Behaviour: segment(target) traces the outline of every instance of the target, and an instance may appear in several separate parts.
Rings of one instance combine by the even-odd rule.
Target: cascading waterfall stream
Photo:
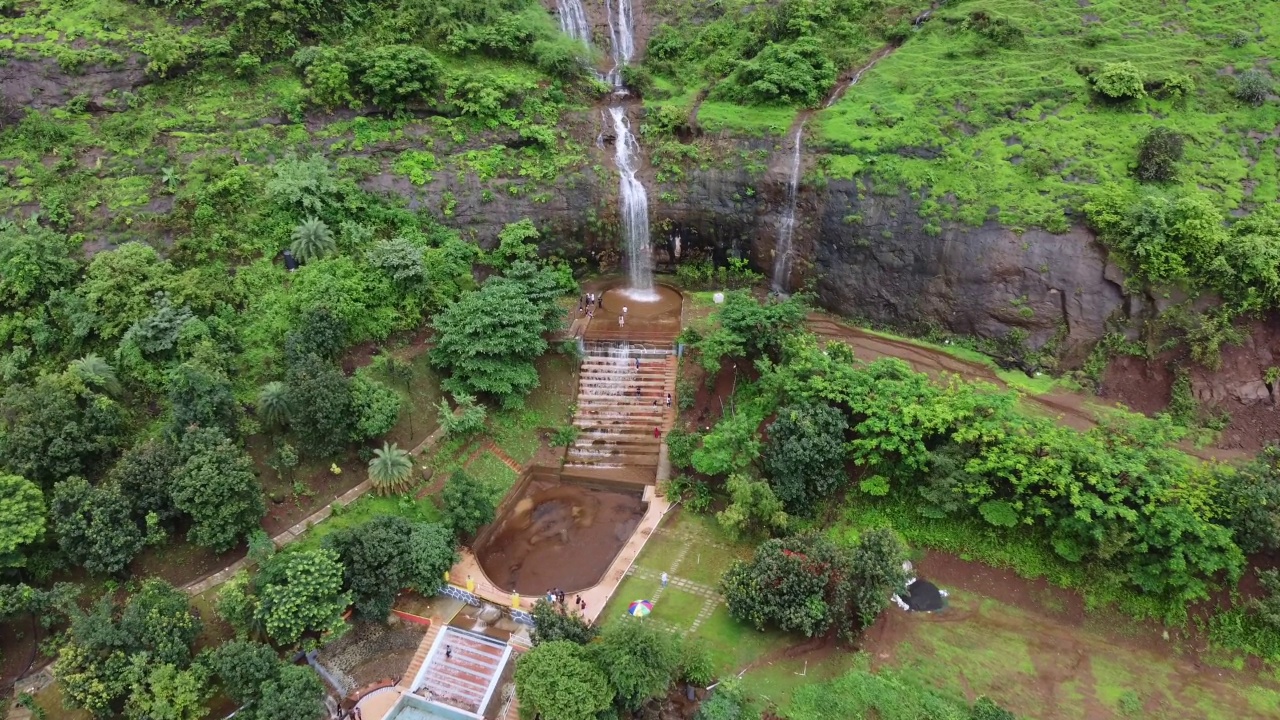
[[[647,193],[637,174],[640,147],[630,129],[625,107],[621,105],[613,105],[609,110],[615,129],[615,160],[620,176],[621,224],[622,235],[627,249],[628,269],[628,295],[638,300],[656,300],[657,296],[653,289]]]
[[[570,37],[583,43],[589,47],[591,46],[591,33],[585,10],[580,0],[558,0],[558,13],[561,30]]]
[[[793,139],[793,152],[786,193],[786,204],[779,227],[778,236],[776,245],[771,288],[774,292],[784,293],[788,290],[791,267],[791,257],[796,218],[798,187],[800,176],[803,132],[807,120],[800,122]]]
[[[622,67],[631,63],[634,53],[634,20],[631,0],[606,0],[606,8],[608,15],[612,57],[614,65],[607,77],[608,81],[618,90],[622,89],[621,72]],[[616,17],[613,5],[617,2]]]
[[[631,131],[625,107],[619,102],[608,109],[615,131],[615,160],[620,176],[621,231],[627,249],[628,295],[638,301],[650,301],[658,299],[653,284],[647,192],[637,176],[641,155],[639,142]],[[635,52],[634,33],[634,17],[632,0],[607,0],[606,5],[608,14],[614,66],[606,78],[615,88],[615,97],[625,97],[626,93],[622,81],[622,69],[632,61]]]

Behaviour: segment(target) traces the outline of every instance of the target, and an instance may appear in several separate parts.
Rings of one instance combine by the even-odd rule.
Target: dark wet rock
[[[109,65],[92,65],[73,72],[65,71],[55,59],[44,57],[29,59],[9,58],[0,68],[0,96],[17,105],[34,109],[44,109],[63,105],[76,96],[86,97],[88,110],[111,110],[116,104],[111,95],[121,92],[131,92],[146,82],[145,69],[147,60],[142,56],[135,53],[127,56],[121,63]]]

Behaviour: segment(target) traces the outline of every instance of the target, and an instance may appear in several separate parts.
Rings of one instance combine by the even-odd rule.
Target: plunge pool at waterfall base
[[[574,482],[537,480],[529,484],[507,513],[495,520],[494,531],[474,548],[475,556],[489,580],[501,589],[528,597],[537,597],[553,587],[570,593],[596,585],[634,532],[647,508],[639,489],[590,486]]]

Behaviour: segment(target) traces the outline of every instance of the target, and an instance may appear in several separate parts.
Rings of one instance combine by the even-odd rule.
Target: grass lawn
[[[523,407],[517,410],[501,411],[491,414],[489,433],[497,446],[522,465],[526,465],[534,458],[541,444],[540,431],[560,427],[568,423],[575,396],[577,358],[549,351],[535,361],[541,383],[526,399]]]
[[[670,572],[674,560],[686,543],[684,538],[665,533],[655,533],[647,543],[642,553],[636,560],[636,565],[658,572]]]
[[[481,453],[467,465],[466,470],[470,476],[484,485],[495,499],[500,500],[517,480],[517,474],[505,464],[492,452],[486,451]]]
[[[1101,717],[1133,717],[1202,720],[1278,717],[1280,712],[1280,687],[1270,680],[1232,671],[1203,671],[1173,645],[1149,647],[1092,615],[1079,627],[1064,619],[1011,606],[979,593],[950,588],[950,608],[939,615],[904,614],[892,606],[861,642],[862,653],[771,630],[762,632],[732,618],[723,604],[690,636],[707,644],[721,677],[747,669],[743,684],[759,704],[790,720],[809,720],[824,717],[861,717],[865,709],[876,707],[881,717],[900,717],[886,703],[902,702],[898,709],[926,708],[925,713],[901,717],[951,717],[928,714],[931,707],[959,712],[964,699],[986,694],[1019,717],[1058,720]],[[751,553],[749,544],[733,544],[718,531],[714,518],[681,512],[674,516],[640,553],[638,566],[660,572],[685,542],[690,550],[673,576],[713,585],[734,555]],[[666,627],[689,628],[704,599],[671,586],[656,601],[652,619]],[[661,582],[655,577],[643,579],[627,577],[600,619],[604,624],[624,618],[628,603],[653,596]],[[896,513],[851,510],[831,532],[838,533],[887,521]],[[910,534],[926,540],[928,535],[916,526]],[[1016,556],[1026,549],[1014,547],[1007,551]],[[874,666],[875,677],[864,676]]]
[[[669,586],[654,603],[653,618],[677,627],[686,628],[690,627],[706,601],[702,596],[692,594]]]
[[[415,500],[408,496],[381,496],[369,493],[356,500],[339,513],[335,513],[322,522],[314,526],[299,540],[292,546],[308,549],[319,547],[324,537],[338,530],[355,526],[381,515],[396,515],[415,521],[436,522],[440,520],[440,512],[430,497]]]

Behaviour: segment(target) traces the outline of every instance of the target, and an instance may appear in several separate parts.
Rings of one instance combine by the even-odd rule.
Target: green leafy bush
[[[1138,99],[1146,95],[1143,75],[1130,61],[1105,63],[1100,70],[1093,74],[1090,78],[1096,91],[1108,99],[1120,101]]]
[[[1236,98],[1253,106],[1259,106],[1264,103],[1273,90],[1273,85],[1269,77],[1261,71],[1250,69],[1239,74],[1236,78],[1236,82],[1233,93]]]
[[[1184,140],[1181,135],[1163,127],[1156,127],[1149,131],[1144,137],[1139,146],[1137,169],[1136,174],[1142,181],[1165,181],[1173,179],[1176,174],[1178,163],[1182,160],[1184,148]]]

